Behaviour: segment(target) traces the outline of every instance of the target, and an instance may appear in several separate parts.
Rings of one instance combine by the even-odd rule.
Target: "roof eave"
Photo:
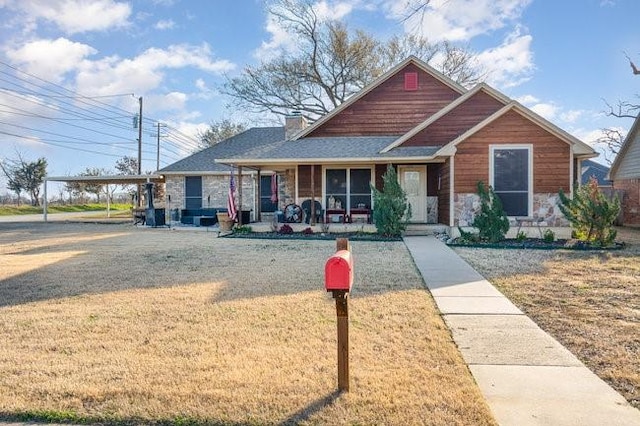
[[[224,159],[216,160],[217,163],[227,164],[237,166],[256,166],[271,165],[300,164],[307,165],[331,163],[333,164],[340,163],[350,164],[367,163],[367,164],[385,162],[413,162],[417,161],[432,162],[438,162],[445,161],[432,154],[431,156],[410,156],[388,157],[356,157],[342,158],[338,157],[334,158],[294,158],[286,159],[282,158],[262,159]]]

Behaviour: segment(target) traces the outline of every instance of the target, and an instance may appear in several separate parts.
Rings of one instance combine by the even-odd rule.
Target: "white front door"
[[[412,215],[410,221],[411,222],[425,223],[427,220],[427,188],[426,181],[427,175],[426,170],[426,166],[398,166],[398,173],[401,187],[405,191],[408,201],[411,206]]]

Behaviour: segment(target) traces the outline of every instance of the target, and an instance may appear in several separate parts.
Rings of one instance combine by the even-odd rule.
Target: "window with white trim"
[[[490,147],[490,184],[501,201],[506,215],[514,217],[526,217],[531,215],[533,194],[532,193],[532,147],[528,145],[495,145]]]
[[[346,210],[358,208],[371,208],[371,190],[370,185],[372,173],[370,168],[338,168],[334,169],[325,169],[325,204],[326,208],[330,208],[330,199],[339,204],[341,208]]]

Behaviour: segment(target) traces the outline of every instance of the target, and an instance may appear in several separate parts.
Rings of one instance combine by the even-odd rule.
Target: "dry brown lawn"
[[[618,240],[628,242],[628,247],[621,251],[599,252],[482,249],[456,248],[457,252],[498,288],[541,327],[555,337],[593,371],[617,390],[634,406],[640,409],[640,229],[618,228]]]
[[[0,224],[0,419],[28,418],[126,423],[199,424],[495,424],[488,408],[450,336],[403,243],[353,242],[352,248],[356,262],[356,284],[350,300],[351,393],[337,394],[335,301],[323,290],[323,263],[335,250],[335,242],[218,239],[209,233],[138,229],[126,225],[40,224]]]

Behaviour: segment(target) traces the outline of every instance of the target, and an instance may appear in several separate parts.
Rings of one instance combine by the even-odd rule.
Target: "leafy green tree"
[[[608,199],[600,190],[596,179],[592,177],[588,184],[580,186],[575,192],[573,198],[567,197],[561,189],[559,193],[561,203],[558,207],[569,221],[574,231],[576,238],[602,246],[610,245],[615,240],[617,233],[612,227],[620,211],[620,200],[616,197]]]
[[[474,219],[472,226],[479,230],[478,236],[479,240],[495,243],[503,240],[510,227],[508,219],[505,213],[500,199],[495,193],[491,186],[486,186],[482,180],[477,183],[477,192],[479,196],[481,205],[480,210]],[[461,235],[469,237],[469,233],[463,233],[461,230]]]
[[[104,187],[103,184],[97,183],[86,182],[81,184],[84,190],[89,193],[96,195],[96,199],[97,203],[100,203],[100,195],[103,191]],[[79,176],[95,177],[100,176],[106,174],[104,169],[93,167],[95,168],[86,168]]]
[[[399,184],[395,169],[390,165],[383,176],[383,189],[381,191],[372,186],[375,208],[373,212],[373,216],[377,232],[382,235],[396,237],[401,235],[406,229],[407,223],[411,216],[411,207],[407,199],[406,194]]]
[[[208,129],[205,131],[199,131],[197,135],[199,142],[199,148],[202,149],[212,146],[223,140],[227,139],[246,130],[247,126],[243,123],[235,123],[227,119],[211,122]]]
[[[20,193],[25,192],[29,194],[32,206],[40,206],[40,191],[46,175],[46,171],[47,163],[46,158],[42,157],[34,161],[27,161],[18,153],[18,158],[11,160],[5,160],[5,162],[0,162],[0,169],[8,180],[8,188],[13,191],[18,195],[18,200],[20,197]]]

